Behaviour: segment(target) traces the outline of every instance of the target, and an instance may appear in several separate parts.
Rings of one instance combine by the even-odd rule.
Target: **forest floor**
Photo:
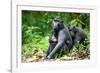
[[[86,60],[90,59],[90,50],[88,49],[84,50],[86,51],[81,52],[74,50],[76,51],[73,51],[66,55],[66,54],[61,57],[53,59],[48,60],[43,58],[45,58],[45,52],[43,50],[39,49],[38,49],[34,51],[34,53],[29,56],[27,56],[27,57],[22,55],[21,59],[22,63],[27,63],[34,62],[38,62],[51,61],[49,62],[56,61],[65,61],[78,60]]]

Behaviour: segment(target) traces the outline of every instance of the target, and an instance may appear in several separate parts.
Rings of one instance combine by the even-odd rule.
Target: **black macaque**
[[[72,48],[75,43],[79,42],[83,42],[84,41],[86,37],[86,33],[81,29],[78,27],[73,26],[69,25],[64,27],[63,21],[58,17],[55,17],[52,23],[53,31],[53,33],[49,40],[49,47],[46,55],[46,59],[50,59],[54,57],[52,56],[59,50],[63,48],[65,48],[67,50]]]
[[[47,57],[55,47],[58,41],[56,35],[54,34],[53,33],[51,37],[50,35],[49,41],[49,45],[46,56]]]
[[[60,49],[64,47],[67,49],[70,48],[72,48],[73,44],[73,42],[71,36],[69,32],[69,30],[66,26],[65,28],[63,22],[59,17],[56,17],[55,19],[54,17],[53,24],[52,26],[54,31],[53,30],[54,34],[52,37],[53,38],[53,36],[56,40],[56,41],[55,43],[54,39],[52,40],[51,38],[51,42],[52,41],[54,41],[50,43],[49,41],[49,48],[47,52],[46,58],[49,59],[51,59],[54,54]]]
[[[81,42],[85,41],[86,37],[87,37],[85,32],[81,29],[78,27],[73,26],[69,25],[67,26],[68,28],[73,41],[73,44],[78,43],[76,42],[83,43]]]

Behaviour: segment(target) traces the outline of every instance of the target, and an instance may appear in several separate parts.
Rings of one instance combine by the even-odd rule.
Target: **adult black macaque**
[[[73,41],[71,36],[69,32],[69,30],[66,26],[65,28],[63,22],[59,17],[55,17],[52,23],[54,25],[52,25],[54,33],[55,34],[50,37],[54,39],[49,39],[53,42],[49,42],[50,44],[49,43],[49,48],[47,52],[46,58],[49,59],[53,58],[52,57],[57,51],[58,50],[64,47],[66,47],[66,49],[72,48],[73,44]],[[57,42],[54,41],[55,39],[56,41]]]
[[[75,43],[79,42],[77,41],[82,42],[84,41],[86,37],[86,33],[81,29],[79,27],[69,26],[71,25],[64,27],[63,21],[58,17],[55,17],[52,23],[53,25],[52,24],[53,29],[53,33],[54,32],[50,38],[49,41],[49,47],[47,52],[46,59],[51,59],[53,56],[58,50],[63,48],[67,50],[67,49],[71,49]]]

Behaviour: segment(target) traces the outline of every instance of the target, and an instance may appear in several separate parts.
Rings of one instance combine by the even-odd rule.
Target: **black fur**
[[[64,26],[63,22],[60,18],[56,17],[57,18],[54,18],[53,23],[52,27],[53,25],[54,35],[50,36],[53,37],[57,40],[55,43],[54,39],[49,39],[53,42],[49,42],[49,48],[47,52],[46,58],[49,59],[53,58],[52,57],[57,51],[58,50],[66,46],[66,49],[71,48],[72,48],[73,44],[73,42],[71,36],[69,32],[69,29],[66,27],[65,29]]]
[[[69,31],[72,38],[74,44],[78,42],[80,42],[80,43],[84,41],[85,41],[86,37],[87,37],[85,32],[81,29],[78,27],[72,26],[68,26]]]
[[[49,40],[49,46],[46,56],[47,59],[49,59],[53,58],[53,55],[59,50],[63,48],[65,48],[67,51],[67,49],[71,49],[75,43],[79,42],[77,41],[82,42],[84,41],[86,37],[86,33],[81,29],[79,27],[69,26],[71,25],[64,27],[63,21],[58,17],[55,17],[52,24],[53,29],[53,33]]]

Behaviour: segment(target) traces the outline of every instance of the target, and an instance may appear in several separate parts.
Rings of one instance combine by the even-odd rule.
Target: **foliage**
[[[79,13],[63,12],[55,12],[39,11],[29,11],[23,10],[22,13],[22,55],[26,57],[29,57],[33,55],[34,50],[38,49],[42,49],[44,53],[47,51],[49,43],[48,42],[49,36],[51,35],[52,31],[52,26],[51,28],[52,20],[55,16],[60,16],[63,21],[64,19],[64,23],[65,25],[69,24],[80,27],[80,28],[84,29],[85,33],[86,31],[87,37],[87,38],[85,42],[83,43],[85,44],[77,44],[72,48],[78,50],[79,52],[83,52],[86,50],[84,49],[89,49],[90,47],[90,14],[88,13]],[[71,50],[69,53],[70,53],[73,51]],[[57,56],[59,56],[58,53]]]

